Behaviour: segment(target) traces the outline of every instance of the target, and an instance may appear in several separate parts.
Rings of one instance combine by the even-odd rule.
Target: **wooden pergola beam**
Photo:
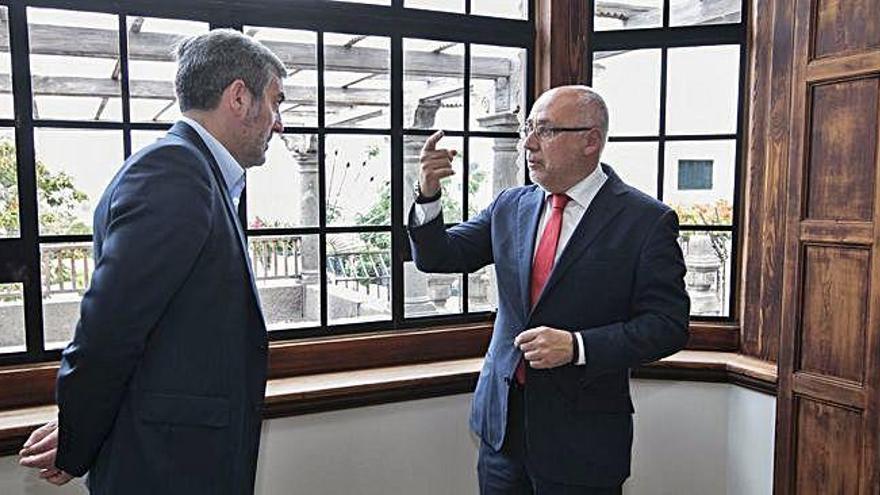
[[[30,53],[39,55],[73,56],[118,59],[118,34],[115,30],[39,24],[30,24]],[[387,73],[390,69],[390,54],[388,50],[354,46],[350,47],[327,45],[325,49],[325,69],[329,71],[343,71],[373,73]],[[416,51],[411,50],[404,53],[407,74],[440,77],[462,77],[464,60],[462,55]],[[134,60],[174,62],[173,47],[185,36],[165,33],[145,32],[131,32],[129,36],[129,57]],[[263,41],[288,67],[304,70],[316,70],[315,46],[309,43],[274,41]],[[479,79],[507,78],[511,76],[511,63],[504,57],[473,57],[471,71],[472,77]],[[9,51],[8,24],[0,20],[0,51]]]
[[[32,83],[33,94],[40,95],[109,98],[120,97],[121,93],[119,83],[109,78],[64,77],[60,76],[33,76]],[[349,89],[327,88],[325,92],[325,104],[329,106],[389,106],[390,93],[386,90],[353,88]],[[175,96],[173,83],[168,81],[132,80],[129,85],[131,98],[167,100],[173,100]],[[317,99],[317,89],[312,87],[284,85],[286,102],[313,106]],[[9,75],[0,74],[0,93],[12,93],[12,87]]]

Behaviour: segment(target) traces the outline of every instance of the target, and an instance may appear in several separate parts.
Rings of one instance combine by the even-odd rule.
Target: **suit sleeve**
[[[80,317],[73,340],[64,351],[57,380],[56,397],[59,408],[59,442],[55,465],[72,475],[80,476],[89,470],[113,424],[129,380],[143,353],[151,332],[192,269],[211,229],[211,213],[214,199],[210,171],[192,151],[180,146],[164,146],[144,155],[124,173],[110,197],[108,223],[90,287],[82,300]]]
[[[678,241],[678,220],[674,210],[668,210],[658,219],[644,244],[638,263],[633,292],[633,318],[627,321],[588,329],[581,331],[585,346],[586,360],[585,372],[592,374],[610,370],[633,367],[671,355],[684,347],[689,337],[688,322],[690,301],[684,285],[685,265]]]
[[[442,212],[436,217],[426,223],[417,226],[415,215],[415,205],[410,209],[408,226],[413,260],[420,271],[432,273],[471,273],[493,262],[491,234],[492,212],[501,195],[499,195],[491,205],[479,213],[475,218],[445,230]]]

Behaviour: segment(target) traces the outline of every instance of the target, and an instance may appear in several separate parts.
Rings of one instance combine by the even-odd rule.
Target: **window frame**
[[[663,15],[660,27],[596,31],[594,19],[596,0],[582,0],[587,3],[586,42],[584,62],[585,81],[591,85],[593,80],[593,53],[618,50],[660,49],[661,55],[659,81],[660,86],[659,111],[659,125],[657,134],[632,136],[609,136],[608,142],[636,143],[641,142],[657,143],[657,195],[662,202],[665,182],[666,142],[720,141],[731,140],[735,141],[734,174],[731,225],[680,224],[680,231],[695,232],[731,232],[731,242],[729,290],[726,302],[727,316],[690,316],[691,321],[710,324],[717,323],[736,323],[739,306],[738,294],[741,270],[743,197],[747,123],[748,73],[749,56],[748,47],[749,22],[751,15],[749,1],[741,0],[741,16],[740,23],[670,26],[670,0],[662,0]],[[739,45],[737,112],[735,134],[666,134],[668,62],[668,49],[719,45]]]
[[[491,322],[494,312],[468,312],[467,283],[462,286],[462,311],[454,314],[404,317],[403,263],[408,259],[408,240],[403,218],[403,193],[411,188],[403,183],[404,172],[403,141],[408,136],[428,136],[431,131],[403,127],[403,39],[414,38],[465,44],[464,87],[469,87],[471,45],[509,46],[525,50],[522,87],[525,110],[531,107],[535,91],[535,22],[532,7],[528,19],[518,20],[470,15],[471,0],[465,2],[466,13],[451,13],[405,8],[403,0],[392,0],[390,7],[318,0],[292,2],[281,0],[197,0],[184,6],[173,0],[131,0],[124,2],[109,0],[0,0],[8,15],[14,108],[14,119],[0,119],[0,127],[15,128],[21,233],[18,238],[0,239],[0,283],[17,282],[24,283],[25,333],[26,351],[0,355],[0,366],[59,360],[61,350],[47,350],[44,343],[40,246],[56,243],[91,242],[93,235],[44,235],[39,233],[34,142],[35,129],[110,129],[122,132],[124,156],[132,155],[132,131],[165,131],[173,124],[132,122],[128,72],[128,17],[140,16],[208,22],[210,28],[229,27],[240,30],[247,25],[315,31],[318,79],[317,123],[315,127],[285,126],[284,134],[312,134],[317,136],[319,185],[319,226],[246,230],[249,239],[274,235],[318,234],[321,308],[318,326],[270,331],[271,342],[327,337],[349,338],[354,334]],[[30,7],[64,9],[118,15],[121,121],[117,122],[44,119],[34,118],[32,105],[29,38],[26,10]],[[325,127],[323,34],[332,32],[365,34],[390,38],[390,101],[391,123],[388,128],[374,129]],[[324,148],[327,135],[368,135],[390,136],[391,217],[389,226],[327,226],[326,218]],[[326,237],[334,233],[384,232],[391,235],[391,317],[382,321],[328,325],[326,255]],[[468,184],[468,138],[518,138],[515,132],[470,130],[469,93],[465,91],[462,129],[445,133],[463,140],[463,184]],[[247,190],[243,191],[238,214],[243,226],[247,226]],[[461,201],[463,216],[468,212],[468,188],[463,186]],[[523,181],[528,182],[527,169],[523,167]]]

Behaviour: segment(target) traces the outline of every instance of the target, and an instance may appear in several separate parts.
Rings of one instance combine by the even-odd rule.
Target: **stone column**
[[[428,275],[418,270],[414,263],[404,263],[404,310],[406,315],[412,315],[431,314],[436,312],[436,307],[432,302],[428,294]],[[420,136],[406,136],[404,140],[404,180],[403,184],[404,192],[404,222],[408,221],[408,214],[413,203],[412,194],[408,193],[413,183],[418,180],[419,172],[419,156],[426,137]]]
[[[493,145],[494,159],[492,165],[493,197],[500,193],[503,189],[519,185],[523,174],[521,153],[518,144],[519,140],[515,138],[495,138]],[[520,123],[516,111],[508,111],[491,115],[478,119],[479,125],[489,131],[504,132],[517,132]]]
[[[300,176],[300,201],[301,223],[308,225],[313,223],[317,226],[319,208],[317,140],[317,135],[308,136],[308,141],[304,143],[291,136],[284,136],[284,142],[294,158],[297,162]],[[318,236],[305,236],[302,242],[302,262],[301,271],[303,285],[317,284],[320,278],[319,241]]]

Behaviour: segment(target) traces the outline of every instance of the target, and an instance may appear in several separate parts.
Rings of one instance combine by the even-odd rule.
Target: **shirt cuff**
[[[586,357],[583,339],[582,335],[578,332],[574,332],[575,337],[577,341],[579,353],[578,354],[578,359],[575,365],[586,365]]]
[[[438,217],[441,212],[441,200],[439,199],[428,203],[414,203],[414,216],[415,224],[409,227],[418,227],[426,224]]]

